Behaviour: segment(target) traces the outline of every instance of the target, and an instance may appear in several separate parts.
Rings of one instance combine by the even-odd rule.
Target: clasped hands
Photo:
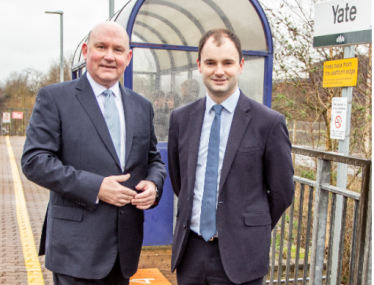
[[[126,182],[130,177],[130,173],[125,175],[113,176],[105,177],[102,183],[98,194],[98,198],[103,201],[110,204],[120,207],[130,203],[140,209],[144,210],[150,208],[154,204],[156,197],[156,185],[151,181],[143,180],[138,183],[135,188],[142,191],[141,193],[137,193],[137,192],[120,184],[120,182]]]

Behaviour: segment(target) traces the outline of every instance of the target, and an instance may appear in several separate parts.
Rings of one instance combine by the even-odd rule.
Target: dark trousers
[[[236,283],[231,282],[225,272],[221,259],[219,249],[218,240],[216,239],[210,242],[206,242],[202,239],[195,236],[191,233],[189,237],[185,251],[182,260],[177,269],[177,277],[178,285],[213,285],[217,284],[222,285],[232,285]],[[246,283],[242,283],[242,285],[261,285],[263,278],[260,278]]]
[[[70,276],[62,274],[54,273],[53,271],[53,279],[54,285],[128,285],[130,280],[123,276],[120,266],[119,258],[118,254],[113,267],[111,271],[105,278],[101,279],[87,279],[77,278]]]

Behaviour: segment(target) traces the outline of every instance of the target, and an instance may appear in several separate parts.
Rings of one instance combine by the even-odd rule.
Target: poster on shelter
[[[10,113],[6,112],[3,113],[2,123],[9,123],[11,122],[10,117]]]
[[[346,126],[347,98],[343,97],[334,97],[332,100],[331,122],[330,133],[330,137],[331,139],[335,139],[344,140],[346,132],[345,133]]]

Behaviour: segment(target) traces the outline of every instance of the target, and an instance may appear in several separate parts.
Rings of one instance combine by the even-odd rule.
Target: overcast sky
[[[64,22],[64,54],[73,53],[84,36],[98,23],[106,20],[109,16],[109,0],[0,0],[0,83],[3,83],[10,73],[14,71],[19,72],[30,67],[45,73],[53,60],[59,61],[60,51],[60,16],[53,14],[45,14],[45,11],[55,11],[59,10],[64,12],[63,20]],[[129,0],[115,0],[115,12],[124,6]]]

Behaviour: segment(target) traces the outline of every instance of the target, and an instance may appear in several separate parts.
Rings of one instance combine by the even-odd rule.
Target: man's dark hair
[[[237,37],[235,33],[230,30],[221,28],[217,29],[213,29],[206,32],[201,38],[199,43],[198,52],[198,60],[201,61],[201,52],[205,44],[210,37],[214,37],[214,42],[218,47],[224,42],[224,38],[228,38],[229,39],[234,43],[236,48],[237,48],[239,55],[239,62],[241,61],[243,56],[242,52],[240,39]]]

